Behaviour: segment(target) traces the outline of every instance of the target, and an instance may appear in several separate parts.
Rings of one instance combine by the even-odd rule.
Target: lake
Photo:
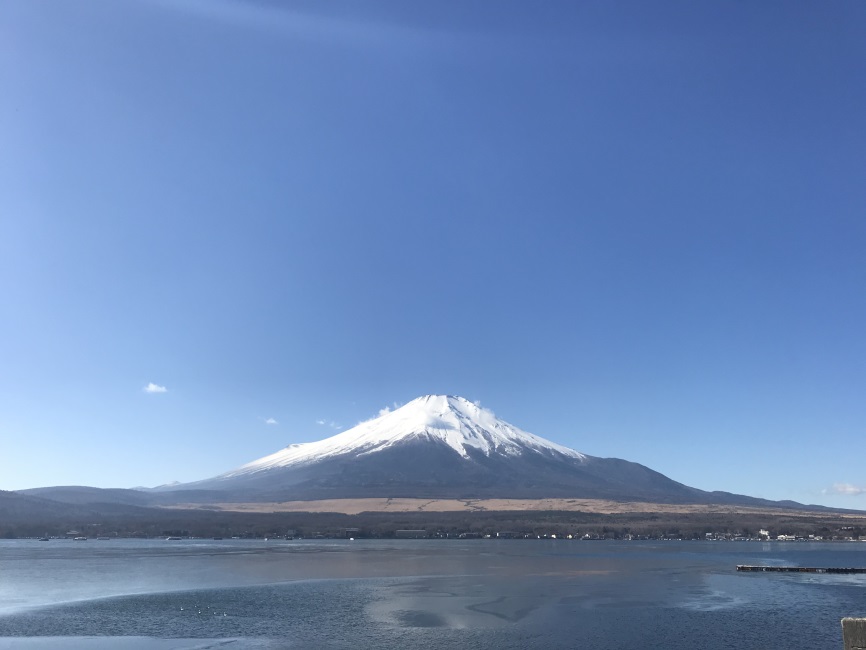
[[[866,615],[866,575],[736,573],[736,564],[866,567],[866,543],[634,542],[547,540],[90,540],[0,540],[0,648],[129,648],[147,650],[170,648],[591,648],[695,650],[731,648],[842,649],[840,618]]]

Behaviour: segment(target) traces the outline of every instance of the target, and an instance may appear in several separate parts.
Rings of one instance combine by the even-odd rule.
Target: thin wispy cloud
[[[322,419],[318,419],[315,423],[321,426],[326,426],[330,428],[335,430],[339,430],[343,429],[343,426],[335,422]]]
[[[266,425],[277,425],[278,421],[274,418],[265,418],[264,421]]]
[[[235,27],[244,27],[275,32],[301,39],[331,42],[335,41],[369,47],[381,47],[385,44],[398,45],[416,50],[421,46],[438,44],[442,47],[454,42],[456,35],[451,32],[439,32],[429,27],[392,22],[354,19],[320,13],[303,11],[286,3],[269,4],[248,2],[240,0],[194,0],[190,2],[180,3],[162,0],[162,4],[171,9],[194,13],[201,16],[227,23]]]
[[[838,494],[852,496],[858,496],[862,494],[866,494],[866,487],[853,485],[848,483],[835,483],[832,488],[822,491],[826,494]]]
[[[152,394],[165,393],[169,390],[164,386],[159,385],[152,382],[149,382],[143,389],[144,392]]]

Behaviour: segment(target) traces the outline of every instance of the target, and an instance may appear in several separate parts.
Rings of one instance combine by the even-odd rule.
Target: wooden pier
[[[832,574],[866,574],[866,568],[832,567],[825,568],[815,567],[772,566],[740,565],[736,566],[737,571],[752,572],[778,572]]]

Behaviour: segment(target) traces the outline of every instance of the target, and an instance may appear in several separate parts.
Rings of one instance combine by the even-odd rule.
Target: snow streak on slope
[[[539,453],[555,453],[581,460],[585,458],[583,454],[521,430],[496,417],[493,413],[461,397],[437,395],[428,395],[414,400],[400,408],[360,424],[349,430],[321,441],[292,445],[278,452],[247,464],[217,478],[228,478],[278,468],[311,464],[323,459],[336,456],[372,454],[402,442],[413,440],[438,441],[446,444],[467,461],[470,449],[478,450],[488,456],[495,454],[518,456],[528,451]]]

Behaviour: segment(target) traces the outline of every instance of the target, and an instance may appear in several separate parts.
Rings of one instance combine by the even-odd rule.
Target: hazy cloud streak
[[[866,487],[860,487],[847,483],[835,483],[830,490],[824,490],[828,492],[845,495],[856,496],[866,493]]]

